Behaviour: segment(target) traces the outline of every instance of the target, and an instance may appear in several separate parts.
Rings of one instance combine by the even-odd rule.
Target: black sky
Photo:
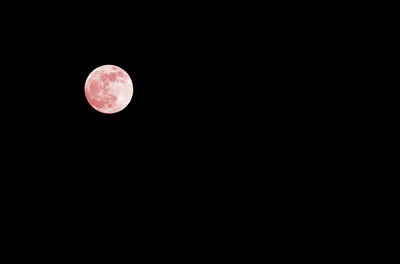
[[[93,241],[107,245],[116,241],[129,248],[148,253],[145,258],[159,254],[153,247],[189,252],[193,238],[201,244],[220,250],[223,240],[246,242],[260,239],[239,239],[244,234],[260,234],[254,222],[261,221],[260,227],[280,231],[292,226],[292,219],[301,218],[301,209],[312,202],[297,202],[308,195],[311,201],[321,201],[319,193],[314,195],[314,188],[323,193],[331,184],[327,176],[345,150],[331,151],[348,131],[337,126],[329,114],[342,112],[332,95],[341,97],[350,85],[337,79],[347,71],[340,59],[341,52],[327,26],[312,15],[325,16],[325,11],[313,12],[311,7],[304,7],[311,15],[299,11],[299,4],[284,3],[278,8],[271,5],[267,8],[239,3],[179,3],[146,1],[146,3],[96,3],[86,7],[56,2],[52,7],[38,3],[25,4],[23,8],[1,10],[15,15],[10,20],[1,15],[2,38],[1,77],[2,182],[4,202],[14,213],[4,213],[23,232],[38,231],[35,237],[44,237],[42,230],[48,230],[57,238],[65,238],[85,250]],[[133,100],[123,111],[110,115],[97,112],[87,103],[84,92],[85,80],[92,70],[104,64],[113,64],[122,68],[131,76],[134,86]],[[265,213],[279,223],[268,226],[262,217]],[[28,15],[15,11],[24,9]],[[171,244],[175,240],[179,246]]]
[[[293,58],[289,40],[284,39],[285,32],[279,30],[280,18],[269,16],[267,27],[262,27],[263,14],[235,5],[191,5],[182,9],[182,5],[166,4],[153,6],[149,4],[134,6],[103,6],[99,4],[93,9],[74,9],[69,6],[59,7],[56,12],[35,13],[26,23],[7,28],[7,33],[4,65],[10,91],[3,116],[7,133],[26,155],[33,158],[37,156],[61,168],[68,168],[72,174],[80,168],[100,175],[108,169],[112,175],[126,175],[122,171],[136,173],[156,171],[178,175],[200,173],[209,175],[214,173],[214,166],[220,174],[234,164],[240,170],[245,170],[244,162],[232,162],[251,153],[250,148],[260,144],[253,141],[265,126],[272,139],[278,134],[283,135],[289,131],[284,129],[286,119],[279,118],[290,111],[288,101],[295,102],[296,98],[290,85],[298,76],[285,74],[288,68],[297,67],[288,61]],[[106,115],[93,110],[86,101],[84,94],[84,83],[89,73],[95,68],[105,64],[114,64],[128,72],[134,82],[134,94],[131,102],[125,110],[113,115]],[[121,170],[111,172],[114,167]]]
[[[67,6],[65,12],[45,12],[39,17],[33,17],[23,25],[7,28],[6,54],[4,63],[9,94],[3,109],[4,128],[14,147],[10,148],[13,157],[20,156],[35,170],[42,170],[45,176],[54,169],[36,164],[36,158],[59,169],[66,169],[71,176],[89,172],[90,178],[82,178],[88,184],[95,175],[106,175],[131,181],[130,175],[149,174],[156,173],[160,179],[166,174],[179,175],[197,173],[211,173],[212,167],[223,161],[224,153],[235,148],[238,138],[233,135],[244,128],[239,120],[245,120],[245,102],[237,100],[244,94],[246,89],[240,79],[247,66],[242,63],[243,53],[238,51],[238,44],[242,39],[236,35],[238,22],[230,26],[216,9],[189,8],[187,12],[175,10],[173,6],[152,8],[142,6],[135,9],[119,7],[114,14],[104,6],[97,6],[98,12],[79,11],[71,12]],[[84,94],[84,84],[89,73],[95,68],[105,64],[114,64],[128,72],[134,82],[134,94],[131,102],[125,110],[113,115],[106,115],[93,110],[86,101]],[[203,11],[210,11],[206,17]]]

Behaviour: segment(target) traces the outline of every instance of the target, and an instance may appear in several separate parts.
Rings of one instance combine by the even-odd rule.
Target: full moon
[[[94,109],[100,112],[108,114],[116,113],[122,110],[130,103],[133,93],[133,84],[131,79],[125,71],[119,67],[112,65],[103,65],[93,70],[86,79],[85,86],[85,95],[88,102]]]

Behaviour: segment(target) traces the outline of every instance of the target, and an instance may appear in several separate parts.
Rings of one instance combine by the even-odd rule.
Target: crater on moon
[[[95,109],[100,112],[109,114],[118,112],[124,109],[130,103],[133,93],[133,84],[131,79],[127,73],[122,69],[113,65],[104,65],[95,69],[91,72],[86,80],[85,87],[85,95],[90,105]]]

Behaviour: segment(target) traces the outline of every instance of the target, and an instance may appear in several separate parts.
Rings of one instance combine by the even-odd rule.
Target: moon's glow
[[[93,70],[88,77],[85,84],[85,95],[90,105],[95,109],[100,112],[109,114],[118,112],[124,109],[130,103],[133,93],[133,84],[128,74],[122,69],[116,66],[110,65],[103,65]]]

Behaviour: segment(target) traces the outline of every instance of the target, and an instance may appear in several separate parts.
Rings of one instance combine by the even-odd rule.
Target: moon
[[[127,73],[120,67],[112,65],[103,65],[93,70],[86,79],[85,86],[85,95],[88,102],[94,109],[102,113],[111,114],[119,112],[125,108],[130,102],[133,95],[133,84],[131,79]]]

